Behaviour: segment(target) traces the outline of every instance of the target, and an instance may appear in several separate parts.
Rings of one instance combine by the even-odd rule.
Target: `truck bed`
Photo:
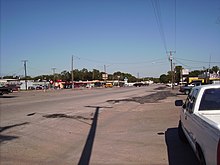
[[[200,113],[201,117],[204,120],[209,124],[213,126],[215,128],[219,130],[220,133],[220,112],[214,111],[212,112],[206,112],[208,113],[204,112]]]

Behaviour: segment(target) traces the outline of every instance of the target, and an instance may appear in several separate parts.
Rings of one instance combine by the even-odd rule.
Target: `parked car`
[[[133,84],[133,86],[138,87],[144,86],[148,86],[149,84],[142,82],[137,82]]]
[[[171,84],[173,83],[167,83],[166,86],[168,87],[172,87],[173,85],[175,86],[179,85],[177,83]]]
[[[112,83],[107,83],[103,86],[105,86],[105,88],[112,88],[113,87]]]
[[[189,84],[187,84],[184,86],[180,86],[180,90],[179,91],[187,95],[188,95],[193,87],[202,85],[202,82],[200,81],[195,81],[197,82],[193,82]]]
[[[3,86],[0,86],[0,95],[12,93],[13,92],[11,88]]]

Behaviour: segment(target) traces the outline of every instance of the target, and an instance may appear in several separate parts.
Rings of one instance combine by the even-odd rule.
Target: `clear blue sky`
[[[29,76],[35,76],[45,74],[52,74],[52,68],[56,68],[57,74],[62,71],[71,69],[71,56],[74,55],[74,68],[78,69],[87,68],[88,70],[97,69],[103,72],[105,64],[109,74],[118,71],[129,73],[135,76],[145,77],[149,76],[158,77],[170,70],[170,66],[166,51],[175,50],[174,59],[175,63],[191,70],[200,69],[211,66],[220,66],[220,0],[176,0],[176,20],[175,17],[175,0],[98,0],[1,0],[1,75],[24,75],[24,70],[22,60],[28,60],[27,65],[27,71]],[[159,2],[155,8],[161,15],[161,23],[165,38],[166,49],[163,42],[156,19],[153,5],[157,2]]]

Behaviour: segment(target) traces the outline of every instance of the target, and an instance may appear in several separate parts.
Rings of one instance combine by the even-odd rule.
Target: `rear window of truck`
[[[206,110],[220,110],[220,88],[212,88],[210,89],[206,89],[203,94],[200,104],[199,110],[203,111]]]

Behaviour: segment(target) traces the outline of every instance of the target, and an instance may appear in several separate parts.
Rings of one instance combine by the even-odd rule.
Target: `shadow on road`
[[[18,96],[16,96],[4,95],[0,95],[0,98],[14,98]]]
[[[92,117],[93,123],[92,121],[91,127],[89,133],[87,137],[86,143],[83,149],[80,159],[78,163],[78,165],[89,165],[90,160],[92,152],[93,145],[95,137],[97,125],[99,112],[100,108],[111,108],[113,107],[108,107],[92,106],[84,106],[90,108],[94,108],[96,109],[94,115],[93,119]]]
[[[94,115],[92,124],[87,138],[86,143],[82,152],[78,165],[88,165],[90,160],[91,155],[94,141],[95,137],[96,130],[98,118],[99,111],[100,107],[96,107],[96,110]]]
[[[70,115],[58,113],[54,114],[49,114],[43,115],[43,117],[48,118],[63,118],[74,119],[85,124],[91,125],[90,124],[84,121],[91,120],[93,119],[91,118],[85,117],[77,115]],[[37,114],[35,113],[31,113],[26,116],[31,116]]]
[[[168,153],[169,165],[199,165],[199,163],[194,153],[189,144],[185,144],[180,141],[178,134],[178,128],[168,128],[166,132],[165,133],[165,137],[167,148]]]
[[[114,104],[114,103],[118,103],[122,101],[132,102],[136,102],[141,104],[150,103],[157,103],[158,101],[166,99],[168,97],[172,97],[177,95],[172,93],[173,92],[167,91],[158,91],[158,92],[143,96],[139,97],[134,97],[125,99],[113,100],[107,100],[107,102],[110,102]]]
[[[6,130],[11,129],[11,128],[20,126],[25,125],[30,123],[28,122],[23,122],[25,123],[16,124],[3,127],[0,127],[0,134],[1,132],[0,137],[0,143],[3,143],[1,142],[12,140],[18,138],[17,136],[13,136],[3,135],[2,132]]]

